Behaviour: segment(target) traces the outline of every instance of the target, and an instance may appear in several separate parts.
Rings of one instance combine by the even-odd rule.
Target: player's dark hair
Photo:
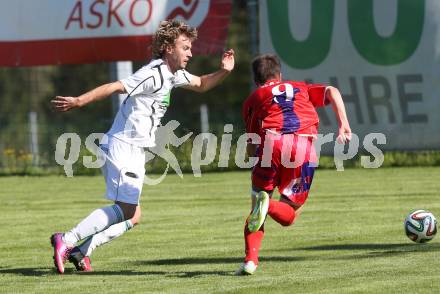
[[[262,85],[268,80],[277,78],[281,71],[281,67],[279,59],[276,55],[272,54],[264,54],[260,55],[253,59],[252,63],[252,67],[254,78],[255,83],[258,85]]]

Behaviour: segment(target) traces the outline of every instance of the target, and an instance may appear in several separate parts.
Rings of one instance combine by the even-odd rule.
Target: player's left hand
[[[234,57],[234,51],[233,49],[229,49],[223,53],[221,63],[221,69],[223,69],[229,72],[230,72],[233,70],[235,62]]]
[[[343,144],[347,143],[351,140],[352,136],[352,133],[350,127],[347,125],[343,125],[339,127],[338,136],[336,139],[338,143]]]

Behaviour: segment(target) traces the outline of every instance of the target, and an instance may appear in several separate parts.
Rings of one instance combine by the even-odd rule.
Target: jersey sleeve
[[[160,85],[160,81],[157,76],[156,72],[149,68],[143,67],[128,77],[124,79],[120,80],[124,87],[127,93],[131,95],[135,95],[143,93],[146,94],[154,92],[155,88]]]
[[[179,70],[178,69],[175,81],[175,87],[181,87],[187,85],[189,85],[194,76],[185,70],[183,69]]]
[[[325,95],[326,90],[327,86],[322,84],[307,84],[307,89],[309,97],[309,99],[315,108],[325,106],[329,104],[329,102]]]

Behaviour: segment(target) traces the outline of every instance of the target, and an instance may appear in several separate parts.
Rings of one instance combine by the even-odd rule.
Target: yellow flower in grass
[[[11,156],[15,155],[15,150],[11,148],[7,148],[3,150],[3,154],[6,156]]]
[[[32,154],[28,153],[23,153],[25,152],[21,153],[21,151],[19,155],[17,158],[18,160],[25,161],[32,161]]]

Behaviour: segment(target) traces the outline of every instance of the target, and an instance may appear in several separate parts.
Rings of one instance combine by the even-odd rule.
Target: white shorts
[[[145,152],[143,148],[129,144],[112,136],[108,136],[108,144],[99,145],[106,155],[105,163],[102,168],[102,170],[106,184],[106,192],[105,197],[110,200],[139,205],[139,201],[142,190],[145,173]]]

